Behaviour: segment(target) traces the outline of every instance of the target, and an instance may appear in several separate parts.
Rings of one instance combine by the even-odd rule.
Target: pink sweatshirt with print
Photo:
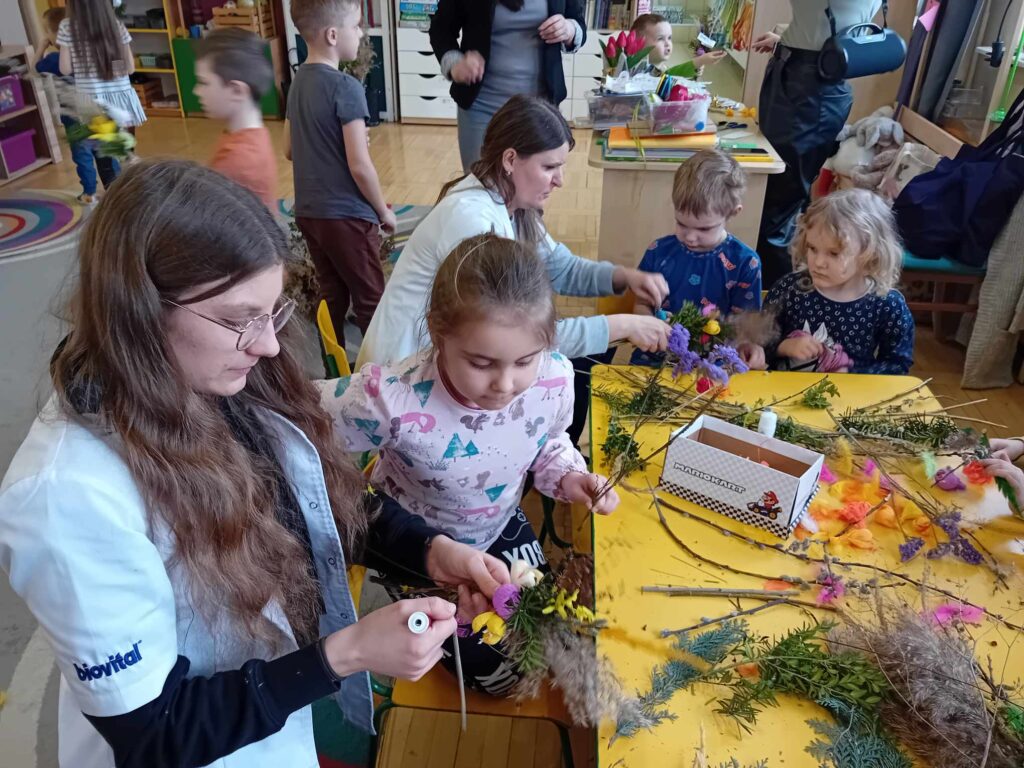
[[[351,377],[322,384],[334,387],[336,400],[330,407],[349,451],[379,450],[379,459],[372,472],[371,482],[411,512],[429,520],[432,525],[458,541],[485,551],[497,538],[519,505],[527,471],[534,471],[534,486],[543,494],[560,500],[560,480],[571,471],[587,472],[585,461],[565,433],[573,414],[573,371],[569,360],[557,352],[543,352],[535,383],[500,411],[487,411],[464,406],[450,394],[437,371],[435,352],[429,348],[390,367],[368,364]]]

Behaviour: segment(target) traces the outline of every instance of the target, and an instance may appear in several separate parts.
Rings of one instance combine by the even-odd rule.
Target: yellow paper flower
[[[717,320],[711,319],[703,327],[703,332],[711,336],[717,336],[721,331],[721,326]]]
[[[483,631],[481,642],[488,645],[494,645],[501,640],[506,631],[506,624],[504,620],[493,611],[488,611],[475,617],[472,623],[472,629],[475,634]]]
[[[90,121],[88,127],[93,134],[113,134],[117,132],[117,126],[115,122],[104,116],[97,116]]]
[[[578,621],[585,623],[595,623],[596,618],[593,612],[586,606],[579,605],[575,607],[574,612]]]
[[[542,611],[543,614],[557,613],[564,620],[568,620],[570,611],[575,612],[577,608],[575,601],[577,600],[579,590],[574,591],[570,596],[564,589],[559,589],[553,598]]]

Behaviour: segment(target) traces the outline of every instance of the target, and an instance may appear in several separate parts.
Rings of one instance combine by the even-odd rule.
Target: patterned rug
[[[43,245],[65,236],[73,235],[81,224],[85,209],[75,201],[74,193],[51,190],[24,190],[11,197],[0,197],[0,259]]]

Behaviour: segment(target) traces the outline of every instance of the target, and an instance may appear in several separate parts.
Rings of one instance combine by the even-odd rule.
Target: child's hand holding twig
[[[562,478],[561,489],[564,496],[569,502],[585,504],[590,511],[596,514],[609,514],[619,505],[619,498],[617,492],[612,487],[608,487],[608,480],[604,476],[593,473],[571,472]]]
[[[1011,506],[1016,502],[1017,509],[1011,510],[1016,514],[1020,514],[1021,504],[1024,500],[1024,472],[1008,460],[1001,458],[988,458],[980,461],[987,473],[993,477],[1004,480],[1008,484],[1014,495],[1014,499],[1009,499]]]

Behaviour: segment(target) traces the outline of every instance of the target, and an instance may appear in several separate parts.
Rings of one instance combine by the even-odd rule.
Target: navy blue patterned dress
[[[914,320],[900,291],[890,290],[885,297],[870,293],[850,302],[834,302],[815,290],[807,271],[798,271],[786,275],[775,284],[766,297],[765,308],[776,312],[782,340],[798,329],[825,337],[828,344],[841,344],[844,352],[853,360],[850,373],[907,375],[913,363]],[[785,366],[787,361],[776,357],[774,347],[767,350],[771,368]]]

